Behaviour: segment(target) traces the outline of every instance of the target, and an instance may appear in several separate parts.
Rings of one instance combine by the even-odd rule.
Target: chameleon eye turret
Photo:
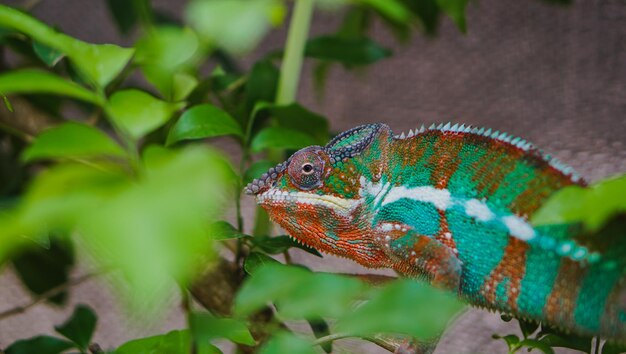
[[[320,147],[311,147],[299,151],[292,156],[289,162],[288,168],[288,172],[291,182],[301,190],[310,190],[319,187],[323,184],[322,176],[324,172],[325,164],[322,154],[325,154]]]

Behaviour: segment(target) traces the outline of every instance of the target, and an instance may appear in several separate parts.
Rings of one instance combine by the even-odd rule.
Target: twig
[[[243,75],[228,85],[224,90],[226,93],[230,93],[236,90],[246,84],[248,79],[248,75]]]
[[[375,344],[390,352],[394,352],[401,347],[402,343],[402,339],[389,336],[381,335],[372,336],[358,337]],[[313,342],[313,346],[322,345],[326,343],[341,339],[355,337],[355,335],[347,333],[335,333],[319,338]]]
[[[91,354],[105,354],[104,349],[103,351],[99,344],[95,343],[91,343],[88,348]]]
[[[85,274],[53,288],[35,297],[30,303],[12,308],[2,312],[0,312],[0,320],[10,317],[14,315],[22,313],[26,311],[32,307],[37,305],[67,290],[72,287],[80,284],[98,275],[103,274],[100,272],[94,272]]]
[[[354,335],[347,333],[336,333],[318,338],[317,340],[313,341],[313,346],[321,345],[330,342],[337,340],[347,338],[355,336]]]
[[[285,263],[288,264],[292,264],[292,260],[290,255],[288,251],[289,250],[285,250],[283,253],[283,255],[285,259]]]
[[[194,331],[192,319],[192,306],[190,297],[188,292],[186,288],[181,286],[180,288],[182,301],[181,302],[181,306],[185,314],[187,322],[187,325],[191,333],[192,333],[191,340],[190,354],[198,354],[198,348],[197,339],[193,335]]]

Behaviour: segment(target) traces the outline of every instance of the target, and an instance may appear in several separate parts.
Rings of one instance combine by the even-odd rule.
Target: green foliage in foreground
[[[612,218],[626,213],[626,175],[599,181],[586,188],[574,186],[562,189],[558,192],[533,216],[532,221],[535,225],[577,223],[582,224],[586,230],[592,233],[598,231]]]
[[[313,61],[315,87],[321,89],[330,70],[340,66],[348,70],[373,64],[392,55],[391,51],[367,35],[373,19],[378,18],[403,42],[416,27],[433,36],[445,13],[464,33],[467,27],[464,12],[468,0],[363,0],[314,2],[325,11],[345,10],[339,28],[307,40],[308,24],[314,8],[313,0],[297,0],[289,30],[291,40],[282,51],[267,54],[243,70],[232,55],[247,55],[272,28],[283,24],[288,4],[281,0],[192,0],[185,9],[184,24],[153,9],[149,0],[105,0],[121,33],[137,32],[138,39],[131,49],[109,44],[90,44],[63,34],[21,11],[0,4],[0,48],[19,58],[16,66],[0,72],[0,95],[12,120],[0,119],[0,263],[10,266],[37,300],[63,306],[70,294],[76,260],[88,260],[98,273],[107,273],[128,310],[150,322],[163,312],[172,292],[180,291],[187,314],[187,326],[168,333],[131,340],[107,352],[121,354],[164,353],[221,353],[216,344],[225,339],[239,346],[254,346],[263,354],[331,352],[334,339],[357,337],[380,344],[380,335],[427,339],[436,337],[463,306],[452,296],[407,279],[373,287],[351,277],[312,272],[299,266],[282,265],[272,256],[288,259],[294,248],[321,257],[317,251],[296,243],[286,236],[272,236],[269,220],[260,208],[254,220],[242,219],[239,195],[243,185],[283,159],[286,152],[313,144],[324,144],[330,136],[328,119],[294,101],[303,57]],[[4,349],[7,354],[36,353],[46,354],[104,352],[92,342],[98,315],[86,305],[79,305],[67,321],[55,327],[56,335],[19,340]],[[624,183],[616,181],[566,193],[566,203],[555,201],[536,218],[548,222],[580,220],[592,229],[599,227],[611,213],[625,206],[614,196],[624,191]],[[215,309],[190,304],[188,290],[196,276],[229,250],[245,280],[237,293],[232,315],[217,315]],[[44,113],[53,124],[22,131],[20,112],[10,103],[15,97]],[[233,140],[241,158],[233,164],[208,139],[219,137]],[[275,309],[274,316],[263,326],[269,338],[261,341],[255,333],[255,314],[269,306]],[[314,335],[299,335],[284,327],[284,322],[305,320]],[[533,343],[525,331],[523,340],[504,336],[512,351]],[[594,216],[586,209],[566,208],[581,199],[599,213]],[[533,347],[546,352],[559,343],[553,334],[551,341]],[[235,210],[234,223],[223,220],[225,210]],[[149,86],[138,90],[137,75]],[[0,312],[0,321],[14,312]],[[201,74],[204,67],[212,69],[208,75]]]

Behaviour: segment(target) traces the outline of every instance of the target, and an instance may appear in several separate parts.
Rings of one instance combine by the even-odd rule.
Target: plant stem
[[[94,277],[102,274],[102,272],[98,272],[94,273],[89,273],[68,281],[60,285],[49,290],[34,298],[30,303],[20,306],[15,307],[7,310],[0,313],[0,320],[4,319],[11,316],[22,313],[26,311],[32,307],[37,305],[67,290],[72,287],[80,284]]]
[[[314,341],[313,344],[314,346],[319,345],[320,345],[340,339],[342,339],[347,338],[355,336],[347,333],[335,333],[322,337],[321,337]]]
[[[190,350],[189,354],[197,354],[198,350],[197,339],[193,335],[194,331],[192,327],[193,323],[192,322],[192,312],[193,312],[192,308],[191,301],[188,291],[184,286],[180,286],[181,296],[181,306],[185,314],[189,331],[192,333],[191,337],[191,341]]]
[[[278,87],[276,102],[279,105],[286,105],[294,102],[296,97],[304,54],[304,50],[314,9],[314,0],[296,0],[294,3],[294,9],[290,24],[285,50],[281,67],[281,72]]]

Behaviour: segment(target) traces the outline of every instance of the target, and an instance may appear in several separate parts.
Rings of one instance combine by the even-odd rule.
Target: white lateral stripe
[[[525,241],[532,239],[536,236],[535,230],[524,220],[518,217],[513,215],[502,217],[502,221],[509,230],[510,234],[515,237]]]
[[[470,199],[465,202],[465,211],[467,215],[475,218],[480,221],[486,222],[495,218],[495,214],[491,210],[486,204],[486,203],[476,199]]]
[[[486,203],[477,199],[471,199],[464,201],[453,201],[449,190],[445,189],[440,189],[430,186],[423,186],[408,188],[401,186],[390,188],[390,190],[382,200],[382,206],[393,203],[404,198],[430,203],[439,210],[446,211],[455,204],[463,206],[466,214],[482,222],[486,222],[498,218],[501,223],[508,229],[510,235],[522,240],[527,241],[536,237],[536,233],[532,226],[523,219],[515,215],[509,215],[498,217],[489,207]],[[377,187],[376,191],[381,191]]]
[[[383,206],[397,201],[403,198],[406,198],[424,202],[432,203],[438,210],[447,210],[451,203],[451,193],[446,189],[438,189],[431,186],[422,186],[410,188],[407,188],[403,186],[393,187],[385,197],[382,202]]]
[[[370,182],[363,176],[361,176],[360,179],[361,188],[359,190],[359,194],[362,199],[366,195],[375,196],[373,204],[376,208],[380,204],[381,200],[386,194],[387,190],[390,188],[391,184],[388,182],[377,182],[379,183]]]

